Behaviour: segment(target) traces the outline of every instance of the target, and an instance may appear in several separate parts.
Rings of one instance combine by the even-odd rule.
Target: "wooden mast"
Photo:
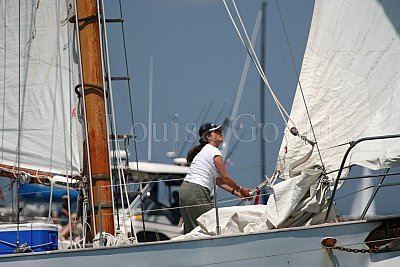
[[[96,229],[98,233],[100,230],[99,204],[101,204],[101,217],[102,231],[107,233],[114,234],[114,222],[112,206],[112,192],[110,179],[109,154],[107,141],[106,118],[103,89],[104,87],[99,26],[97,0],[80,0],[75,2],[77,3],[77,18],[76,20],[79,24],[79,31],[82,71],[83,75],[86,112],[86,116],[88,136],[85,140],[88,142],[90,155],[90,162],[87,162],[87,157],[85,157],[87,168],[84,168],[85,175],[88,175],[89,167],[91,168],[92,181],[93,180],[91,193],[93,198],[95,211],[96,223]],[[98,199],[99,194],[98,189],[100,185],[100,199]],[[85,155],[88,155],[86,150]],[[94,224],[92,219],[92,226]]]

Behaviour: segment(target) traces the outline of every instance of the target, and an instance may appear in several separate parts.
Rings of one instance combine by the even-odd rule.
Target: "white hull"
[[[85,266],[89,267],[112,266],[116,264],[118,266],[252,266],[306,266],[310,267],[331,266],[400,266],[400,251],[375,254],[346,252],[337,250],[328,250],[321,247],[321,239],[325,237],[335,237],[338,241],[337,246],[341,246],[361,249],[366,248],[364,241],[370,232],[380,225],[380,221],[358,221],[307,227],[303,227],[266,231],[268,232],[241,235],[216,237],[199,240],[168,241],[128,246],[86,249],[40,253],[0,256],[0,267],[22,267],[26,266],[33,267],[58,266],[56,267]]]

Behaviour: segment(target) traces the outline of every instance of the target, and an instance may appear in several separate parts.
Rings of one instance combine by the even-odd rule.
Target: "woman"
[[[184,234],[188,233],[198,225],[196,220],[199,216],[213,208],[210,194],[213,188],[216,178],[216,184],[225,190],[241,198],[252,199],[250,189],[239,186],[227,173],[223,161],[222,154],[217,147],[223,142],[222,127],[212,123],[205,123],[199,128],[200,144],[191,149],[188,153],[187,162],[191,164],[188,172],[182,184],[180,191],[180,198],[181,214],[184,224]]]

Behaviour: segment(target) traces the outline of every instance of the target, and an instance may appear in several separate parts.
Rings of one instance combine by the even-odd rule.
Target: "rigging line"
[[[77,50],[79,62],[79,69],[82,87],[83,108],[84,116],[84,131],[85,136],[84,138],[86,142],[87,158],[89,180],[90,188],[92,188],[93,181],[92,180],[92,176],[90,156],[90,152],[88,139],[89,139],[88,131],[88,127],[86,117],[86,108],[85,93],[85,89],[84,91],[85,86],[83,74],[81,46],[80,43],[80,38],[79,21],[77,20],[75,24],[77,38],[77,42],[78,48]],[[90,194],[89,194],[91,201],[92,206],[91,208],[93,224],[96,225],[96,221],[94,204],[94,200],[93,193],[92,193]],[[74,0],[74,7],[76,16],[78,19],[77,6],[77,0]],[[93,232],[95,237],[97,233],[96,227],[93,227]],[[84,227],[84,232],[86,232],[86,227]],[[86,222],[83,223],[86,224]]]
[[[261,72],[262,76],[263,79],[267,86],[270,87],[269,83],[266,79],[266,76],[264,71],[259,61],[256,53],[253,46],[252,42],[251,42],[245,26],[244,25],[244,24],[239,11],[236,4],[235,0],[232,0],[233,5],[235,10],[241,26],[246,38],[248,45],[247,49],[250,48],[251,54],[254,58],[256,62],[256,66],[258,71]],[[289,116],[282,106],[280,104],[278,100],[278,103],[285,113],[288,118]],[[261,14],[262,12],[261,8],[260,8],[258,13]],[[274,98],[275,96],[275,95],[272,91]]]
[[[271,94],[274,101],[286,125],[288,125],[288,120],[285,118],[287,117],[291,123],[295,126],[294,122],[293,122],[288,114],[282,105],[279,101],[272,89],[259,63],[256,55],[253,55],[244,41],[243,37],[242,37],[240,32],[226,3],[226,0],[223,0],[224,4],[232,23],[242,43],[249,55],[260,76],[266,85]],[[253,57],[257,58],[257,63],[256,61]]]
[[[297,68],[295,62],[292,49],[290,43],[286,29],[283,18],[278,1],[276,0],[275,1],[277,6],[278,12],[285,37],[286,42],[288,46],[291,59],[294,69],[296,74],[297,80],[302,97],[305,107],[307,115],[310,125],[312,131],[313,137],[316,142],[315,142],[318,153],[322,166],[323,172],[325,172],[325,167],[319,147],[319,146],[311,118],[311,117],[305,97],[301,82],[300,81],[300,73]]]
[[[141,183],[144,184],[148,185],[146,184],[158,183],[171,182],[178,181],[182,181],[185,179],[183,178],[172,178],[172,179],[156,180],[151,181],[137,182],[131,182],[126,184],[129,185],[137,185]],[[116,186],[115,184],[114,186]]]
[[[247,54],[246,57],[245,62],[243,67],[239,84],[236,94],[234,102],[232,106],[232,109],[228,117],[227,125],[227,129],[224,140],[223,147],[222,156],[226,159],[226,155],[228,151],[229,147],[236,124],[237,115],[240,103],[243,93],[245,84],[247,77],[250,64],[250,54]],[[262,12],[259,8],[257,15],[251,38],[250,43],[254,43],[258,35],[261,22]]]
[[[49,60],[43,59],[43,58],[28,54],[21,54],[21,57],[27,59],[28,59],[31,61],[36,61],[37,63],[44,64],[48,66],[54,67],[65,71],[69,71],[70,73],[71,69],[69,67],[65,66],[60,62],[61,63],[55,62],[53,62]],[[8,49],[5,47],[0,47],[0,50],[4,51],[5,55],[7,53],[13,55],[18,56],[19,52],[9,49]]]
[[[142,183],[145,184],[147,185],[150,184],[163,183],[167,182],[180,181],[184,179],[185,178],[177,178],[175,179],[167,179],[160,181],[161,180],[147,181]],[[287,190],[286,189],[278,190],[274,189],[274,192],[275,194],[287,192]],[[138,182],[131,182],[133,183],[128,183],[128,185],[136,185],[140,183]],[[298,188],[307,188],[310,186],[298,186]],[[381,176],[380,174],[379,176]]]
[[[64,140],[65,152],[65,165],[66,171],[68,203],[69,223],[72,224],[71,219],[71,210],[70,195],[69,180],[70,178],[72,183],[73,179],[73,168],[72,164],[73,160],[73,137],[72,139],[73,131],[73,124],[71,118],[69,121],[69,126],[64,127],[69,127],[69,133],[68,140]],[[69,92],[69,109],[74,104],[72,102],[75,97],[72,90],[68,90]],[[67,26],[66,24],[68,36],[68,43],[74,42],[70,39],[73,39],[71,35],[71,26],[68,22]],[[68,68],[72,70],[73,66],[73,60],[71,57],[71,53],[68,53]],[[73,83],[74,79],[73,78],[72,71],[69,72],[69,77],[68,81],[70,88],[73,87]],[[54,190],[53,181],[51,181],[51,188],[50,207],[51,207],[52,197],[53,191]],[[69,235],[71,242],[72,246],[72,227],[70,227]],[[68,164],[68,149],[70,154],[70,159],[69,157],[70,162]],[[51,217],[51,209],[49,207],[49,220]],[[70,50],[72,46],[68,46],[68,50]],[[69,141],[69,149],[68,146],[68,142]],[[75,220],[77,219],[75,216]],[[70,173],[70,175],[67,174]]]
[[[136,160],[137,168],[138,170],[138,158],[137,147],[136,136],[134,120],[133,103],[133,96],[132,98],[130,79],[127,80],[128,86],[128,90],[130,109],[131,121],[132,129],[134,137],[134,148]],[[129,76],[129,68],[127,58],[126,40],[124,27],[124,23],[122,21],[121,26],[121,27],[123,42],[124,56],[125,62],[126,76]],[[122,19],[123,17],[121,0],[119,0],[119,4],[120,18]]]
[[[118,176],[120,183],[119,189],[120,193],[122,209],[125,209],[124,192],[125,192],[125,195],[127,206],[129,202],[129,198],[127,190],[125,176],[123,170],[117,167],[122,164],[119,143],[117,139],[117,130],[115,116],[115,111],[113,99],[113,92],[112,83],[111,79],[107,79],[107,83],[110,94],[110,98],[107,98],[104,91],[105,103],[105,108],[111,110],[110,122],[108,123],[113,133],[113,142],[112,142],[114,150],[112,155],[114,159],[114,166],[118,171]],[[101,3],[102,4],[101,9],[103,11],[102,16],[102,25],[103,27],[102,36],[104,40],[104,44],[106,61],[106,69],[107,77],[111,77],[110,63],[108,50],[107,33],[107,28],[105,18],[105,9],[104,0],[102,0]],[[113,216],[117,215],[118,229],[120,226],[120,222],[118,214],[118,203],[116,206],[114,201],[112,201],[113,211]],[[112,169],[111,158],[109,155],[110,167],[110,171],[111,185],[113,185],[114,181],[112,178]],[[124,220],[123,225],[126,234],[128,232],[125,221]],[[137,240],[132,224],[131,220],[131,229],[134,235],[136,240]],[[111,190],[114,200],[114,191],[112,186]],[[129,214],[132,219],[132,214],[130,210]],[[110,149],[110,145],[108,141],[109,150]],[[107,113],[106,119],[109,118]],[[98,11],[100,15],[100,10],[98,10]],[[100,7],[100,4],[97,5]],[[123,189],[124,186],[125,191]]]
[[[138,154],[137,147],[136,134],[134,121],[133,103],[131,89],[130,79],[127,80],[128,86],[128,91],[130,107],[131,122],[133,135],[134,148],[135,156],[136,168],[138,177],[139,177],[138,172],[139,168],[138,159]],[[124,22],[122,20],[121,27],[123,41],[124,55],[126,72],[126,76],[129,76],[129,70],[127,56],[126,42],[124,26]],[[120,18],[122,19],[123,17],[121,0],[118,0],[119,4]],[[144,210],[143,201],[141,201],[141,208],[142,212]],[[143,229],[145,232],[145,227],[144,220],[142,220],[143,225]],[[140,187],[141,191],[143,190],[143,186],[140,182]],[[146,239],[146,235],[144,235],[145,241]]]
[[[350,141],[351,142],[347,142],[332,146],[324,148],[321,148],[321,150],[325,150],[333,148],[335,148],[347,145],[351,145],[352,142]]]
[[[1,157],[3,160],[4,151],[3,146],[4,148],[4,136],[5,132],[4,128],[5,124],[5,109],[6,105],[5,104],[6,99],[7,98],[3,97],[2,110],[1,137],[1,146],[0,144]],[[4,57],[3,68],[3,78],[2,76],[3,82],[3,88],[2,92],[5,97],[6,93],[6,78],[5,80],[6,75],[7,63],[7,59],[6,52],[4,52],[3,59]],[[8,17],[7,11],[7,8],[4,7],[4,17],[4,25],[1,25],[6,29],[7,29],[6,24],[7,26],[7,22],[6,18]],[[7,49],[7,30],[4,30],[4,48]],[[5,5],[6,5],[5,1],[4,4]]]
[[[339,171],[341,169],[334,169],[336,170],[331,170],[331,171],[324,173],[327,175],[334,173]],[[344,167],[343,166],[343,171],[345,169],[349,169],[355,165],[349,165]]]
[[[108,114],[113,114],[110,116],[112,122],[108,123],[111,130],[112,141],[110,145],[112,150],[109,150],[110,168],[110,173],[112,177],[113,175],[112,168],[118,169],[118,179],[121,186],[114,189],[119,190],[121,201],[122,199],[122,209],[124,206],[123,198],[122,181],[121,174],[123,175],[117,166],[121,163],[121,158],[119,144],[118,140],[116,138],[116,134],[117,130],[113,126],[115,123],[114,107],[110,107],[113,105],[112,86],[112,82],[107,80],[108,89],[110,93],[110,97],[107,103],[108,103],[107,108]],[[115,205],[114,202],[118,203],[118,199],[113,197],[113,210],[119,215],[119,204]],[[120,221],[117,215],[117,221],[118,229],[120,226]],[[110,184],[118,183],[113,179]],[[108,70],[106,76],[109,76],[110,70]],[[107,43],[107,38],[103,36],[103,37]],[[108,61],[108,52],[106,52],[107,58]],[[106,68],[110,68],[108,63]],[[105,25],[104,18],[103,20],[103,25]],[[118,195],[118,192],[115,193]],[[104,35],[107,36],[107,34]],[[104,7],[104,3],[103,4]]]
[[[21,142],[20,144],[21,136],[21,50],[21,0],[19,0],[18,3],[18,125],[17,148],[17,164],[18,168],[17,187],[17,195],[16,199],[17,203],[17,225],[16,248],[19,249],[20,233],[19,221],[20,213],[20,202],[19,196],[20,190],[20,179],[21,175],[20,166],[20,154]],[[14,210],[13,213],[14,215]]]
[[[276,105],[277,105],[278,109],[285,122],[287,126],[289,121],[293,124],[291,125],[296,126],[294,122],[291,119],[289,115],[275,94],[266,77],[266,75],[260,63],[256,53],[252,44],[249,40],[249,37],[246,29],[240,15],[239,10],[238,10],[234,0],[232,0],[238,17],[247,40],[253,56],[254,57],[253,62],[255,64],[260,76],[264,82],[271,94]],[[284,113],[288,119],[287,120],[284,117],[282,113]],[[261,13],[261,8],[260,11]]]
[[[362,192],[371,188],[374,188],[375,186],[376,185],[371,185],[360,189],[344,195],[339,197],[335,198],[335,202],[336,201],[343,198],[350,197],[348,196],[354,195],[358,193]]]
[[[112,83],[111,79],[108,79],[107,83],[110,92],[109,107],[111,110],[111,114],[112,126],[110,122],[111,131],[116,134],[113,134],[113,149],[114,147],[113,155],[114,161],[113,161],[115,169],[118,169],[118,176],[120,183],[119,190],[121,201],[122,209],[125,209],[124,193],[123,186],[125,186],[125,195],[127,204],[128,206],[129,200],[128,193],[126,187],[126,182],[125,178],[124,173],[117,165],[122,165],[119,143],[117,139],[117,130],[115,116],[115,111],[113,101],[113,92]],[[110,63],[109,58],[107,38],[107,30],[105,18],[106,17],[105,12],[104,1],[102,0],[102,6],[103,14],[102,18],[104,30],[104,34],[103,35],[106,52],[107,77],[111,77]],[[117,206],[112,200],[113,206],[113,210],[116,214],[117,220],[118,230],[120,227],[119,208],[118,201],[115,197],[115,201],[117,201]],[[112,168],[111,159],[109,156],[110,162],[110,169],[111,185],[115,183],[112,178]],[[125,233],[129,233],[124,220],[123,225]],[[137,241],[136,234],[133,229],[132,222],[131,220],[131,229]],[[114,193],[113,188],[111,188],[112,195]],[[129,211],[130,218],[132,216],[131,211]]]
[[[271,193],[266,193],[262,195],[266,195],[269,194],[272,195],[280,195],[287,194],[287,189],[281,189],[279,190],[272,188],[273,192]],[[221,204],[230,202],[235,201],[239,201],[243,199],[239,198],[239,199],[235,197],[234,198],[230,198],[218,200],[218,204]],[[148,209],[143,212],[146,213],[147,213],[151,211],[156,211],[165,209],[169,209],[167,208],[164,208],[160,209]],[[196,205],[180,206],[181,207],[192,207],[205,205],[207,204],[194,204]],[[304,186],[300,186],[297,188],[302,189],[307,189],[310,187],[306,185]],[[148,182],[149,185],[152,182]],[[266,187],[267,185],[260,187]],[[175,208],[170,208],[173,209]]]
[[[108,153],[110,180],[110,184],[113,184],[112,165],[111,158],[109,137],[110,135],[109,130],[116,133],[117,129],[114,116],[115,112],[114,111],[112,89],[112,84],[110,80],[106,83],[104,74],[102,77],[103,85],[107,84],[109,91],[110,96],[108,99],[106,90],[103,90],[104,104],[105,111],[111,109],[111,116],[106,111],[106,125],[110,126],[106,128]],[[101,59],[103,70],[107,75],[107,77],[110,77],[110,64],[108,51],[107,34],[107,27],[105,21],[105,12],[104,1],[97,0],[97,12],[102,17],[98,16],[99,26],[99,33],[101,33],[102,38],[100,38],[101,55]],[[116,211],[114,199],[114,192],[115,191],[111,190],[112,208],[114,214]],[[115,144],[113,142],[113,148],[115,145],[117,150],[118,148],[118,143],[116,139],[116,135],[113,134]],[[119,220],[118,225],[119,227]]]
[[[295,126],[294,122],[290,119],[290,117],[283,106],[282,105],[279,100],[276,96],[271,87],[267,79],[264,71],[259,61],[256,53],[252,44],[249,39],[249,37],[247,31],[245,27],[239,11],[236,5],[235,0],[232,0],[235,10],[243,30],[250,48],[253,56],[254,56],[256,63],[254,63],[254,59],[252,63],[257,64],[257,66],[256,67],[260,75],[264,82],[267,86],[278,108],[282,109],[285,114],[293,125],[294,126]],[[258,12],[262,12],[261,7]],[[286,121],[285,119],[286,124],[288,124]],[[280,111],[281,113],[282,115],[282,111]]]

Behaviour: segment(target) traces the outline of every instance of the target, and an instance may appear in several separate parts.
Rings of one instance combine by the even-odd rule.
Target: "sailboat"
[[[277,163],[277,174],[283,182],[275,184],[268,181],[274,192],[266,205],[221,208],[218,213],[224,216],[217,227],[224,227],[219,235],[215,235],[215,210],[210,211],[199,218],[202,226],[193,235],[171,240],[149,243],[125,242],[107,246],[106,242],[98,242],[98,246],[70,249],[0,255],[0,266],[106,266],[114,265],[125,266],[241,266],[246,265],[279,266],[398,266],[400,262],[399,239],[400,215],[395,214],[344,221],[335,212],[335,192],[346,186],[347,170],[356,163],[374,169],[398,167],[400,151],[398,113],[394,112],[399,94],[400,2],[387,0],[363,0],[341,1],[316,0],[309,37],[290,118],[297,126],[288,128]],[[62,175],[67,179],[95,178],[87,197],[96,208],[90,211],[92,223],[92,234],[106,232],[103,238],[120,234],[114,229],[113,201],[109,151],[105,106],[104,79],[100,52],[99,23],[102,16],[97,5],[98,1],[87,0],[77,1],[76,12],[74,2],[37,1],[37,3],[9,1],[1,6],[2,43],[1,68],[3,87],[1,92],[2,110],[1,175],[16,176],[19,182],[50,180],[55,175]],[[329,135],[323,131],[329,121]],[[305,111],[303,99],[307,99]],[[386,175],[395,175],[387,171]]]

